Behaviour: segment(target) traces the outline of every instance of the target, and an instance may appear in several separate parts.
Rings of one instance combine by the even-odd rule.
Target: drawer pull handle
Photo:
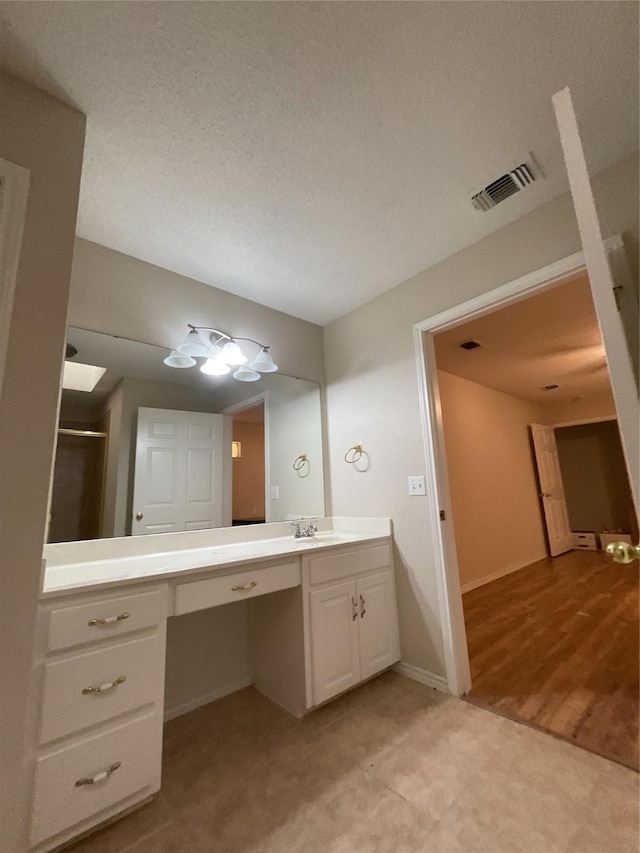
[[[351,597],[352,607],[352,619],[354,622],[357,618],[357,602],[354,596]]]
[[[366,603],[365,600],[362,595],[360,595],[361,613],[360,611],[361,618],[364,618],[366,611],[365,607]]]
[[[97,686],[92,686],[86,687],[82,690],[82,694],[85,695],[95,694],[108,691],[108,690],[112,689],[126,681],[126,676],[123,675],[110,682]]]
[[[242,585],[235,585],[231,587],[231,591],[243,591],[252,589],[257,586],[257,581],[252,581],[251,583]]]
[[[130,617],[130,612],[124,612],[116,616],[111,616],[103,618],[97,619],[91,619],[87,622],[88,626],[107,625],[113,624],[126,619]]]
[[[86,785],[92,785],[103,781],[110,777],[113,773],[121,767],[121,761],[116,761],[105,771],[98,773],[92,777],[82,777],[75,782],[75,787],[80,787]]]

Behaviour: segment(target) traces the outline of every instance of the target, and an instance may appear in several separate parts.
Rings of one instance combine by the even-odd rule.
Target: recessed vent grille
[[[493,181],[479,191],[472,194],[471,199],[473,206],[478,210],[486,212],[513,195],[519,192],[532,184],[540,174],[534,163],[533,158],[521,163],[511,170]]]
[[[458,345],[459,347],[465,350],[473,350],[482,346],[482,344],[477,341],[473,340],[468,340]]]

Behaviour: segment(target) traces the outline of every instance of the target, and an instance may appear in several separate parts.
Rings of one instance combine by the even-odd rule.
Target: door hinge
[[[440,510],[439,513],[439,517],[441,521],[445,521],[446,519],[446,514],[445,510]]]

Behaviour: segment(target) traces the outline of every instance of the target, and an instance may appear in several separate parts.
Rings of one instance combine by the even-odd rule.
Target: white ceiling
[[[2,65],[30,82],[77,106],[89,117],[78,226],[80,236],[322,325],[556,196],[567,188],[550,99],[555,90],[571,86],[592,171],[598,171],[638,149],[638,5],[634,2],[569,2],[272,3],[268,2],[3,2],[0,13],[3,20]],[[467,201],[470,191],[498,177],[527,151],[533,151],[547,179],[488,213],[475,212]]]
[[[586,274],[582,274],[571,281],[443,332],[435,336],[437,367],[447,372],[527,401],[543,405],[611,391],[610,379],[602,340]],[[481,348],[467,351],[460,348],[460,344],[471,339],[482,344]],[[557,383],[558,389],[544,391],[543,386]]]

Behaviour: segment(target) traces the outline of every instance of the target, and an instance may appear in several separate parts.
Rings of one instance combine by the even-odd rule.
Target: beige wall
[[[616,411],[612,391],[608,391],[588,396],[575,400],[564,401],[544,407],[545,424],[553,425],[606,418],[616,418]]]
[[[45,535],[50,477],[56,433],[60,375],[63,357],[67,303],[86,119],[72,108],[0,71],[0,157],[29,169],[30,183],[22,249],[19,262],[0,409],[0,507],[2,554],[0,577],[0,817],[3,853],[26,850],[26,786],[30,776],[29,750],[25,755],[25,728],[29,723],[27,696],[38,593],[40,588],[42,551]]]
[[[540,511],[534,462],[530,447],[528,425],[542,422],[541,407],[439,370],[438,375],[459,572],[463,591],[547,556],[544,529]]]
[[[167,625],[167,649],[165,683],[165,715],[172,716],[215,699],[249,683],[251,679],[249,644],[249,602],[244,601],[168,619]]]
[[[412,327],[416,323],[581,249],[571,198],[567,193],[384,294],[325,327],[325,356],[329,457],[333,514],[391,516],[394,523],[398,594],[403,660],[438,675],[445,675],[432,533],[425,498],[407,495],[407,475],[424,473],[425,461],[418,395],[418,385]],[[638,212],[638,159],[633,157],[597,176],[593,182],[604,235],[623,234],[637,282]],[[372,461],[368,472],[360,474],[342,460],[346,448],[361,440]]]
[[[323,382],[322,327],[304,321],[104,247],[78,238],[75,247],[69,308],[69,325],[138,340],[166,347],[179,344],[186,333],[187,324],[212,326],[226,332],[255,339],[271,346],[271,352],[282,373]]]
[[[233,486],[232,515],[234,520],[265,519],[265,447],[264,424],[234,422],[233,429],[233,439],[241,442],[242,457],[232,461],[233,475]]]

